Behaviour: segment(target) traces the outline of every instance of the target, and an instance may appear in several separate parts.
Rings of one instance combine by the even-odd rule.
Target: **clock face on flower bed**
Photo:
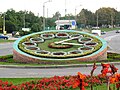
[[[52,59],[63,59],[72,58],[83,57],[89,55],[90,55],[95,52],[99,50],[102,46],[102,41],[98,38],[97,37],[87,33],[71,30],[51,30],[49,31],[45,31],[28,35],[24,37],[23,36],[21,40],[19,40],[18,46],[19,50],[21,50],[23,52],[36,57]]]

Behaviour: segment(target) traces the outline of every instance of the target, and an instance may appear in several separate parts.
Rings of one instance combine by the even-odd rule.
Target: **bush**
[[[13,58],[13,55],[8,55],[4,56],[0,56],[1,59],[6,59]]]

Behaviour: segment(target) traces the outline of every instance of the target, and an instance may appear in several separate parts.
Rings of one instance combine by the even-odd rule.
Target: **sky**
[[[62,16],[66,15],[65,14],[65,8],[66,10],[66,14],[70,14],[75,15],[75,10],[76,8],[76,13],[77,15],[82,8],[83,10],[83,8],[93,12],[93,13],[97,10],[102,7],[109,7],[114,8],[118,11],[120,11],[120,0],[52,0],[52,2],[48,2],[50,0],[0,0],[0,12],[2,12],[2,13],[7,11],[7,10],[12,8],[12,9],[16,11],[20,11],[20,10],[24,11],[24,10],[33,12],[36,15],[43,16],[43,5],[45,3],[45,12],[45,17],[52,17],[55,12],[59,11]],[[47,2],[46,4],[45,2],[46,2]]]

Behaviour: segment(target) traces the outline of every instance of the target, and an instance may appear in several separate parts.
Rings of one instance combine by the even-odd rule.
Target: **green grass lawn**
[[[0,39],[0,43],[5,43],[10,42],[14,42],[16,40],[8,40]]]
[[[36,81],[34,80],[40,80],[42,78],[0,78],[0,80],[5,81],[11,82],[15,85],[21,84],[29,81],[34,81],[32,80]]]
[[[120,28],[100,28],[100,30],[108,32],[108,31],[119,30],[120,30]]]

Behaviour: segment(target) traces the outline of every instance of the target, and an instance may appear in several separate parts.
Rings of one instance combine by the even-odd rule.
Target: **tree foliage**
[[[83,9],[75,16],[71,14],[68,14],[64,16],[61,16],[60,12],[58,10],[54,15],[53,13],[53,17],[45,18],[46,22],[45,25],[46,27],[50,27],[50,29],[53,27],[55,27],[55,21],[59,19],[60,20],[71,20],[75,19],[77,21],[77,25],[81,27],[82,26],[86,27],[87,26],[97,26],[97,19],[98,21],[98,26],[108,25],[106,26],[110,25],[115,26],[113,25],[119,26],[120,24],[120,12],[113,8],[107,7],[103,7],[99,9],[94,13],[86,9]],[[0,28],[3,28],[3,22],[4,14],[5,14],[5,21],[6,31],[9,33],[15,31],[19,31],[23,29],[21,28],[31,28],[31,32],[38,32],[43,30],[43,19],[42,15],[41,17],[36,16],[30,11],[22,11],[16,12],[16,11],[12,9],[8,9],[6,13],[4,13],[0,13]]]

